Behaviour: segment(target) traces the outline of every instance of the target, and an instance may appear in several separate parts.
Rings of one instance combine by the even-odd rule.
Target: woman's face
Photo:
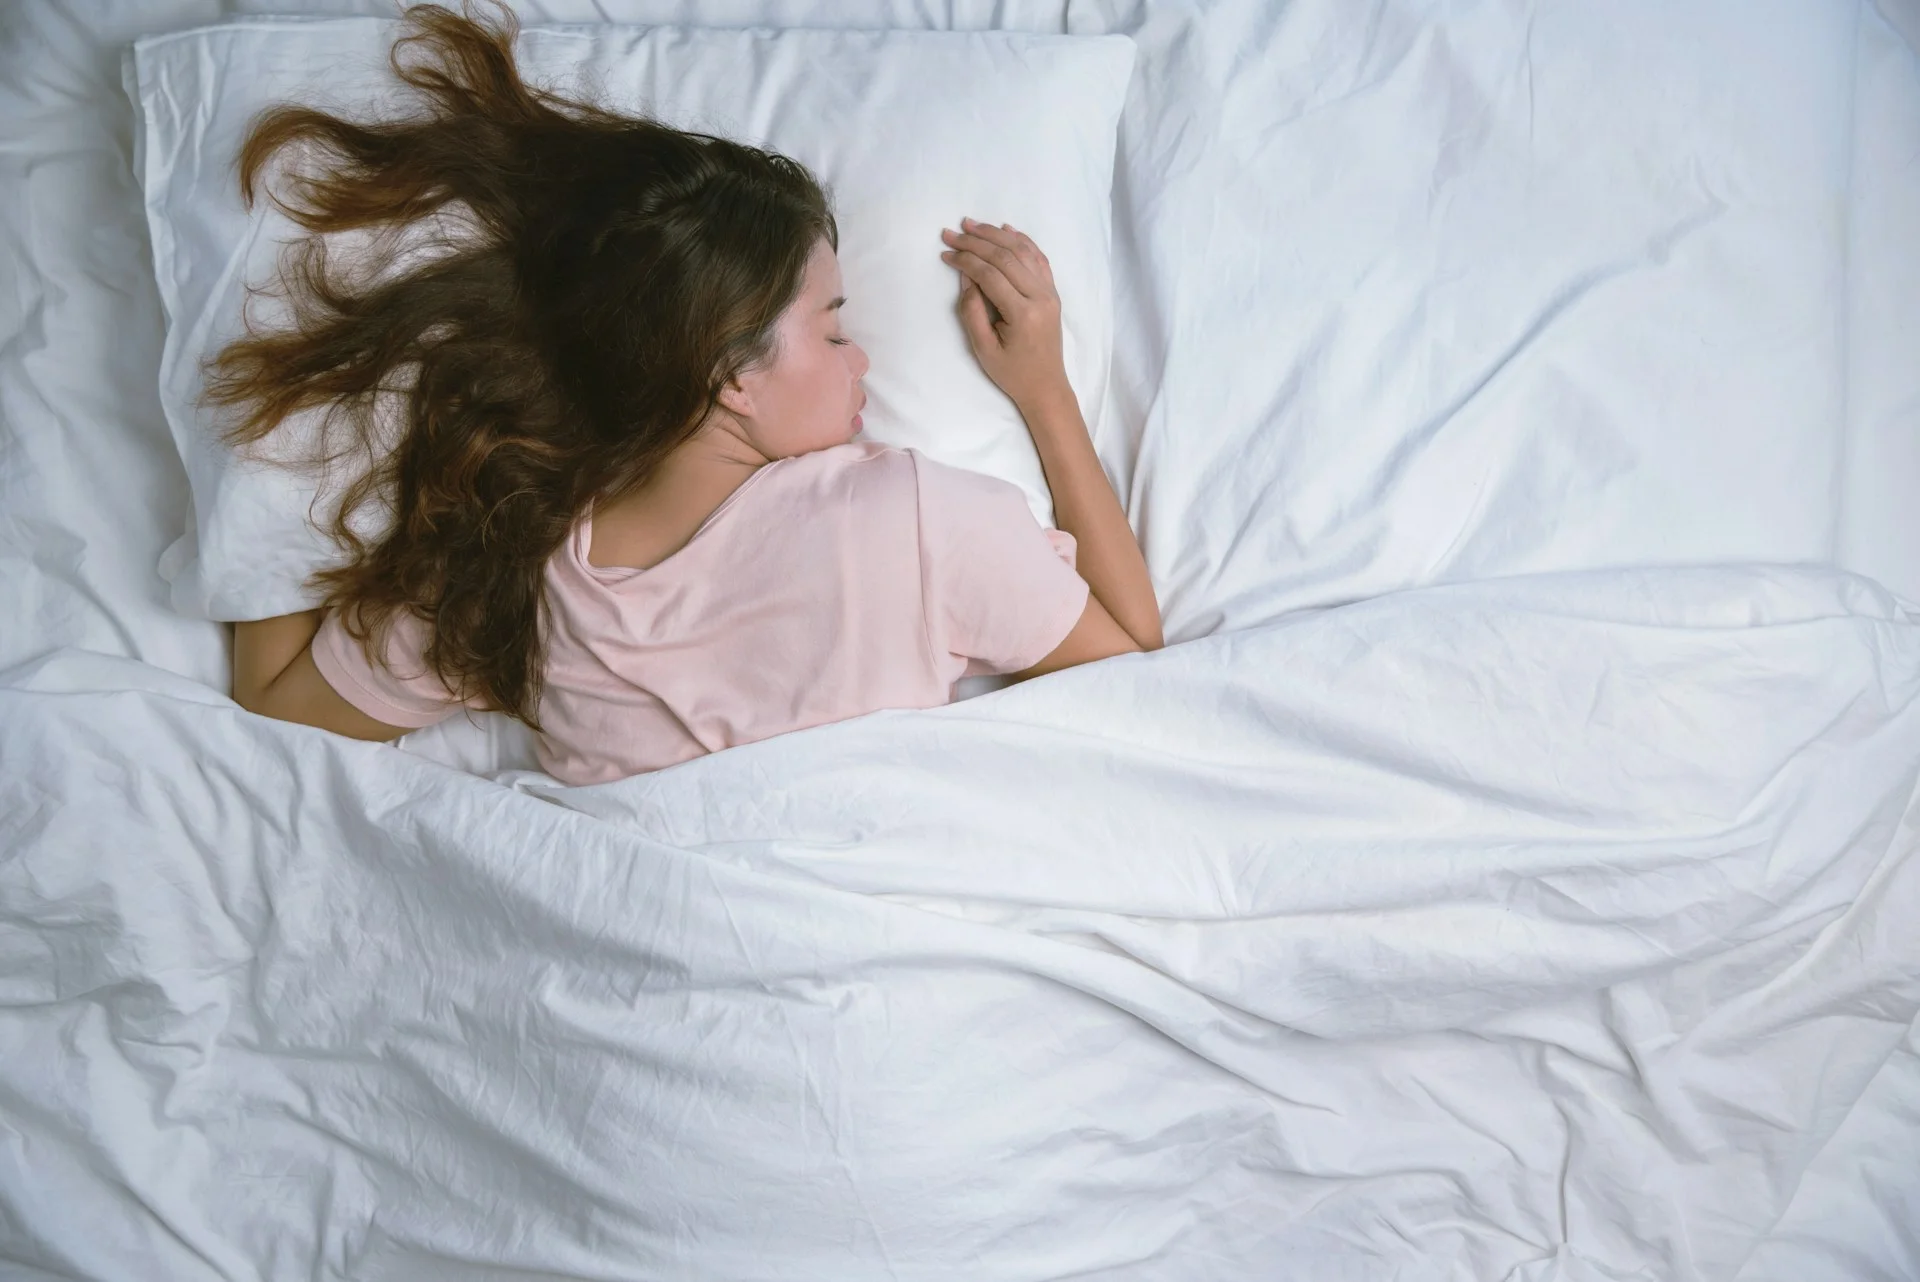
[[[870,364],[864,351],[844,335],[840,325],[842,282],[836,254],[825,237],[817,241],[808,263],[803,290],[777,323],[775,350],[764,367],[742,373],[721,395],[721,404],[730,411],[747,442],[769,461],[848,443],[861,429],[859,412],[867,400],[860,383]]]

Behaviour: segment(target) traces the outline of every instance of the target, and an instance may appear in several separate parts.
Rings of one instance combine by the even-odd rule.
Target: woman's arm
[[[942,231],[951,249],[941,256],[964,275],[959,312],[977,359],[991,379],[1014,400],[1029,428],[1045,471],[1059,526],[1076,538],[1078,569],[1096,599],[1061,649],[1085,653],[1083,659],[1051,654],[1036,670],[1043,671],[1133,648],[1152,650],[1164,645],[1160,611],[1142,553],[1097,456],[1064,367],[1059,300],[1046,257],[1030,238],[1009,226],[995,227],[966,219],[961,233]],[[1115,646],[1114,624],[1134,646]]]
[[[312,661],[310,646],[322,622],[323,612],[317,609],[288,615],[234,624],[233,697],[244,709],[260,715],[316,727],[363,740],[388,741],[407,732],[403,728],[391,726],[367,716],[332,689]]]
[[[233,670],[233,698],[250,711],[260,712],[259,704],[300,653],[307,650],[321,623],[323,611],[316,609],[277,617],[234,623]]]
[[[1141,550],[1090,440],[1075,394],[1063,378],[1056,391],[1019,407],[1034,439],[1053,498],[1056,523],[1077,540],[1077,569],[1108,614],[1142,650],[1159,650],[1164,644],[1159,607]]]

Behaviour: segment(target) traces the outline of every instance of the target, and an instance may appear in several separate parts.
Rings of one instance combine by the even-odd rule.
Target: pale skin
[[[1161,648],[1163,637],[1159,609],[1140,549],[1096,454],[1064,368],[1060,305],[1047,258],[1029,237],[1011,227],[963,219],[961,230],[942,229],[946,260],[960,276],[959,317],[977,359],[990,378],[1013,400],[1028,425],[1054,499],[1056,521],[1078,542],[1077,567],[1091,589],[1083,615],[1056,649],[1014,678],[1021,680],[1115,655]],[[868,358],[840,329],[839,312],[845,301],[837,256],[824,238],[815,245],[801,294],[780,318],[774,359],[731,380],[697,433],[670,456],[644,486],[595,505],[589,560],[595,565],[649,568],[684,546],[707,518],[759,468],[775,460],[845,443],[860,431]],[[233,698],[249,711],[366,740],[391,740],[407,732],[369,717],[336,693],[313,664],[309,648],[322,614],[313,610],[234,625]]]

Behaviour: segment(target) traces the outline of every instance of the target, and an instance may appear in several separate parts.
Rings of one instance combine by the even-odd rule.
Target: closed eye
[[[852,340],[845,338],[829,338],[829,342],[835,345],[848,345]]]

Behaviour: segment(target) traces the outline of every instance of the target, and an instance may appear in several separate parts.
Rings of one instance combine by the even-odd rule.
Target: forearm
[[[321,624],[322,611],[315,609],[261,620],[240,622],[234,625],[233,672],[233,698],[244,706],[253,708],[279,677],[307,650]]]
[[[1021,408],[1038,451],[1052,495],[1057,525],[1077,540],[1077,568],[1105,609],[1145,651],[1163,646],[1161,614],[1140,547],[1092,445],[1075,393],[1065,385]]]

